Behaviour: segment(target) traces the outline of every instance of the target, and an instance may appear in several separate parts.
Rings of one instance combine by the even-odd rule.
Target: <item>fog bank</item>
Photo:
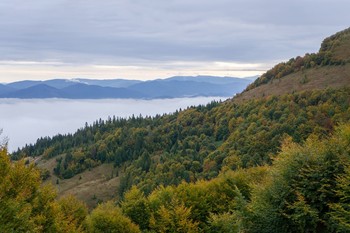
[[[26,100],[10,99],[0,99],[0,127],[3,131],[1,138],[5,136],[9,138],[8,147],[10,152],[29,143],[34,143],[39,137],[52,136],[58,134],[72,133],[84,126],[85,122],[91,123],[100,118],[105,120],[109,116],[124,117],[128,117],[132,115],[153,116],[157,114],[170,113],[175,111],[180,108],[185,108],[189,106],[209,103],[211,100],[220,100],[219,97],[200,97],[196,98],[161,99],[151,100],[117,99],[91,100],[41,99]]]

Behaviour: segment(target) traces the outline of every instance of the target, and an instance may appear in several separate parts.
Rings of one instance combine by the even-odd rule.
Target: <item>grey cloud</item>
[[[266,1],[256,0],[218,0],[214,1],[204,0],[172,0],[168,1],[156,0],[145,1],[137,0],[106,0],[102,1],[88,0],[53,0],[49,1],[41,0],[26,1],[12,0],[5,0],[0,2],[0,60],[47,60],[54,59],[66,62],[99,62],[116,63],[141,59],[152,61],[184,61],[188,60],[207,61],[230,61],[261,62],[286,58],[317,50],[320,42],[324,37],[347,27],[346,23],[350,21],[350,15],[347,11],[350,7],[350,2],[343,0],[326,0],[316,1],[310,0],[282,1],[270,0]]]

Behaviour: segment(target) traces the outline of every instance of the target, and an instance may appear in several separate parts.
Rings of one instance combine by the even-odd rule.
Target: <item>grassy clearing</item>
[[[240,102],[254,98],[258,98],[270,96],[275,95],[280,95],[288,93],[292,93],[297,91],[314,90],[319,90],[327,88],[338,88],[350,85],[350,65],[348,62],[346,65],[340,66],[328,66],[316,68],[309,69],[290,74],[280,79],[270,81],[269,83],[262,85],[241,94],[234,99],[235,101]]]
[[[90,170],[84,172],[69,179],[61,179],[53,174],[53,169],[56,164],[56,158],[51,158],[53,159],[45,160],[39,159],[36,161],[39,167],[50,171],[50,178],[45,181],[45,183],[50,183],[55,186],[58,192],[58,196],[60,197],[71,194],[75,196],[79,199],[83,201],[87,204],[89,208],[95,207],[99,202],[104,201],[110,200],[116,198],[116,195],[120,180],[120,176],[121,174],[120,169],[113,167],[113,164],[103,164]]]

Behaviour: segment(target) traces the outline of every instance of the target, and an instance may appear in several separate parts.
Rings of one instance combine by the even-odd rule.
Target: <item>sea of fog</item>
[[[0,127],[3,131],[0,139],[7,137],[9,152],[30,143],[34,143],[39,137],[52,136],[58,134],[74,133],[78,129],[84,126],[86,122],[90,124],[99,118],[106,119],[110,116],[123,117],[128,117],[132,115],[153,116],[157,114],[170,113],[182,108],[195,105],[206,104],[214,100],[225,100],[225,98],[219,97],[199,97],[195,98],[185,98],[167,99],[145,100],[122,99],[84,100],[52,99],[32,99],[28,100],[14,99],[0,99]]]

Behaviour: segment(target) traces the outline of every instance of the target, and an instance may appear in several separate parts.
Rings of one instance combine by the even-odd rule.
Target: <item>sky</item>
[[[34,80],[43,80],[57,78],[91,78],[102,79],[121,78],[145,80],[180,75],[209,75],[242,77],[260,74],[279,62],[307,53],[317,52],[323,39],[350,26],[350,1],[346,0],[217,0],[102,0],[33,0],[29,1],[15,0],[0,0],[0,83],[29,79]]]

